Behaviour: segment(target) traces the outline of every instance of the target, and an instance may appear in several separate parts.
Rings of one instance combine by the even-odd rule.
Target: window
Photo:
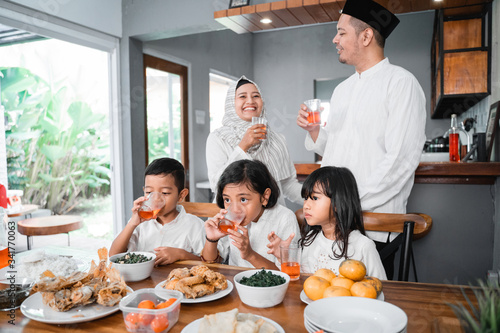
[[[210,115],[210,132],[212,132],[216,129],[222,126],[222,119],[224,115],[225,109],[225,101],[227,93],[228,87],[236,81],[236,80],[228,77],[221,74],[210,73],[210,87],[209,91],[210,101],[209,111]]]

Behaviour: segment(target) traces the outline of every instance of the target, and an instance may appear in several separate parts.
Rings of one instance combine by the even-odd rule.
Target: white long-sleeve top
[[[221,175],[227,166],[233,162],[244,159],[254,160],[251,156],[242,150],[239,146],[233,147],[228,143],[224,141],[218,136],[211,132],[207,138],[206,149],[207,171],[211,189],[216,194],[217,183]],[[302,185],[297,180],[295,172],[292,176],[281,180],[276,180],[281,192],[278,203],[286,207],[284,197],[288,198],[289,200],[302,205],[303,200],[300,194]],[[281,162],[290,164],[293,169],[295,168],[292,160],[290,158]]]
[[[426,118],[425,97],[422,89],[416,78],[408,71],[398,66],[392,65],[387,58],[361,74],[356,73],[341,83],[332,94],[330,112],[326,126],[320,132],[315,143],[308,133],[305,143],[306,148],[323,156],[322,166],[338,166],[349,168],[356,178],[363,210],[368,211],[390,213],[405,213],[407,201],[413,185],[415,171],[418,166],[425,141],[425,124]],[[387,239],[387,233],[367,232],[370,238],[384,243]]]

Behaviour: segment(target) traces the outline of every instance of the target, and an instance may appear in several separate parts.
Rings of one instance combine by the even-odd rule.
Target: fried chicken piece
[[[215,291],[215,287],[212,285],[211,285],[204,283],[200,283],[202,284],[198,284],[191,286],[192,291],[195,293],[196,293],[196,297],[201,297],[207,295],[213,294]]]
[[[179,280],[183,278],[189,277],[191,276],[190,271],[188,268],[184,267],[185,268],[177,268],[171,271],[167,278],[167,281],[172,279],[175,278],[179,279]]]
[[[182,292],[185,296],[187,298],[192,298],[192,299],[196,298],[197,295],[196,294],[191,287],[182,282],[184,281],[183,280],[179,280],[176,284],[174,288],[174,290],[176,290]]]
[[[214,271],[213,271],[206,266],[204,265],[197,265],[199,266],[195,266],[190,269],[191,274],[194,275],[202,276],[206,281],[210,283],[214,279],[216,279],[216,275]]]

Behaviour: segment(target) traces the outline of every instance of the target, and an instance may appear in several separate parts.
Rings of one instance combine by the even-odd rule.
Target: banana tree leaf
[[[39,117],[40,116],[33,112],[23,112],[19,118],[18,117],[17,127],[17,131],[26,131],[33,127],[37,125]]]
[[[61,158],[65,157],[68,152],[68,150],[61,146],[55,145],[45,145],[41,147],[41,151],[46,157],[50,162],[54,162]]]
[[[24,132],[15,132],[5,136],[7,137],[16,140],[20,141],[34,139],[40,137],[41,133],[41,131],[39,130],[34,130],[36,131]]]
[[[41,79],[33,74],[28,70],[23,68],[17,67],[13,67],[9,68],[4,68],[0,70],[5,76],[1,79],[2,89],[2,93],[12,94],[16,94],[22,91],[31,89],[35,87]]]
[[[68,113],[73,120],[73,124],[74,130],[78,132],[82,132],[90,127],[94,124],[103,121],[106,117],[103,115],[93,113],[92,110],[88,104],[83,102],[72,102],[68,109]]]
[[[111,170],[110,169],[103,166],[98,166],[93,168],[93,171],[98,174],[102,174],[108,176],[109,178],[111,174]]]
[[[63,108],[66,99],[67,87],[63,87],[58,90],[56,94],[52,96],[52,101],[48,104],[46,117],[50,119],[58,126],[62,128],[66,128],[65,123]]]
[[[66,129],[63,127],[59,127],[58,124],[51,119],[47,118],[41,118],[39,121],[39,125],[41,126],[42,130],[49,134],[52,138],[57,137]]]

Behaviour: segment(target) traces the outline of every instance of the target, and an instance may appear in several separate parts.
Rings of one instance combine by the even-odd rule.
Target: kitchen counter
[[[461,163],[439,162],[421,162],[415,173],[415,183],[432,184],[477,184],[490,185],[495,183],[496,178],[500,176],[500,162],[475,162]],[[296,163],[297,177],[301,182],[313,171],[321,166],[317,163]]]

